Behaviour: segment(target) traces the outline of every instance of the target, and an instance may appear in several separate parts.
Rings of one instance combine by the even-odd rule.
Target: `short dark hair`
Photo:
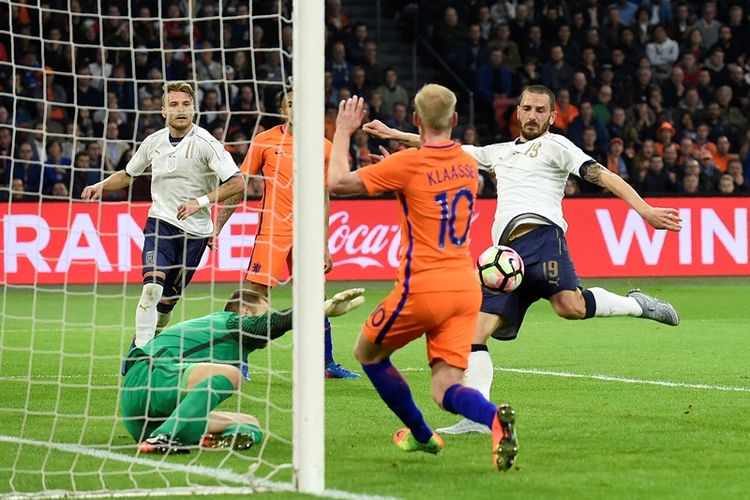
[[[257,292],[250,290],[244,290],[238,289],[231,295],[224,308],[224,312],[232,312],[239,314],[241,306],[245,305],[250,306],[254,306],[259,304],[263,301],[266,300],[264,296]]]
[[[554,92],[547,87],[543,85],[530,85],[524,89],[521,95],[521,99],[525,93],[545,94],[549,97],[550,103],[550,110],[554,112],[555,106],[555,96]]]

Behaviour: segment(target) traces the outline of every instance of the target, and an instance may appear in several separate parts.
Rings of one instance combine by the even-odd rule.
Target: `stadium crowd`
[[[640,194],[747,195],[750,191],[750,66],[750,10],[744,2],[601,1],[513,1],[383,0],[385,12],[395,14],[406,39],[415,33],[425,38],[473,91],[476,99],[475,124],[461,123],[456,141],[480,145],[518,137],[518,125],[514,110],[522,87],[542,83],[557,93],[557,120],[551,131],[564,134],[595,159],[630,182]],[[66,199],[79,197],[83,187],[125,167],[137,144],[165,124],[160,112],[164,81],[182,79],[197,82],[198,123],[225,143],[239,165],[254,135],[277,123],[276,97],[291,75],[292,27],[272,15],[291,20],[291,0],[253,1],[251,14],[247,1],[224,0],[220,19],[217,3],[157,0],[96,2],[91,0],[42,0],[39,8],[21,3],[0,7],[0,200]],[[333,137],[338,101],[354,94],[366,97],[369,117],[406,131],[415,131],[410,121],[414,98],[399,82],[398,70],[379,63],[378,48],[366,23],[349,17],[340,0],[328,0],[326,14],[325,133]],[[367,165],[380,144],[359,130],[353,137],[350,154],[352,169]],[[571,178],[565,194],[602,194],[599,187]],[[133,184],[131,198],[146,201],[151,195],[147,176]],[[248,185],[247,196],[258,197],[263,184],[255,178]],[[493,179],[486,175],[482,195],[494,196]],[[128,192],[114,192],[107,199],[124,199]],[[404,146],[385,144],[392,152]]]

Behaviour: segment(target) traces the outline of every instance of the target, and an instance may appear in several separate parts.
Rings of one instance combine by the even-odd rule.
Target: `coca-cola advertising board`
[[[582,199],[564,200],[564,214],[570,226],[567,235],[570,250],[580,277],[691,276],[749,275],[748,252],[748,213],[750,197],[726,198],[663,198],[651,200],[652,204],[677,208],[683,220],[683,230],[678,233],[652,230],[635,211],[617,199]],[[115,203],[93,204],[79,202],[71,203],[2,203],[2,238],[0,249],[0,283],[24,284],[43,283],[105,283],[140,282],[141,251],[143,244],[142,228],[148,212],[148,203]],[[333,201],[331,205],[329,244],[335,267],[328,280],[394,279],[398,263],[400,240],[397,203],[392,200]],[[233,215],[218,238],[216,251],[207,251],[193,281],[238,281],[247,266],[259,217],[255,203],[249,203]],[[475,256],[492,243],[490,232],[496,200],[477,200],[471,232],[471,252]]]

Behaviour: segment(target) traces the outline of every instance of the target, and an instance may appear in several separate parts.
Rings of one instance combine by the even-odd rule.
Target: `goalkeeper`
[[[219,404],[237,391],[243,378],[238,365],[254,350],[264,348],[270,340],[280,337],[292,328],[291,309],[269,313],[269,304],[263,295],[247,290],[238,290],[230,298],[223,311],[174,325],[143,346],[130,351],[124,363],[125,376],[121,392],[122,414],[126,430],[139,444],[139,453],[189,453],[188,445],[200,445],[209,448],[247,449],[263,438],[257,418],[242,413],[213,411]],[[358,288],[341,292],[324,302],[325,314],[331,317],[342,315],[363,304],[364,289]]]

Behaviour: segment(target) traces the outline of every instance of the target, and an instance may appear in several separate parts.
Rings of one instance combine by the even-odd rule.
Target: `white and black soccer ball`
[[[509,294],[518,288],[522,282],[524,274],[524,264],[522,259],[516,251],[509,247],[501,245],[496,245],[488,248],[481,254],[477,260],[477,267],[480,281],[483,287],[496,292]]]

